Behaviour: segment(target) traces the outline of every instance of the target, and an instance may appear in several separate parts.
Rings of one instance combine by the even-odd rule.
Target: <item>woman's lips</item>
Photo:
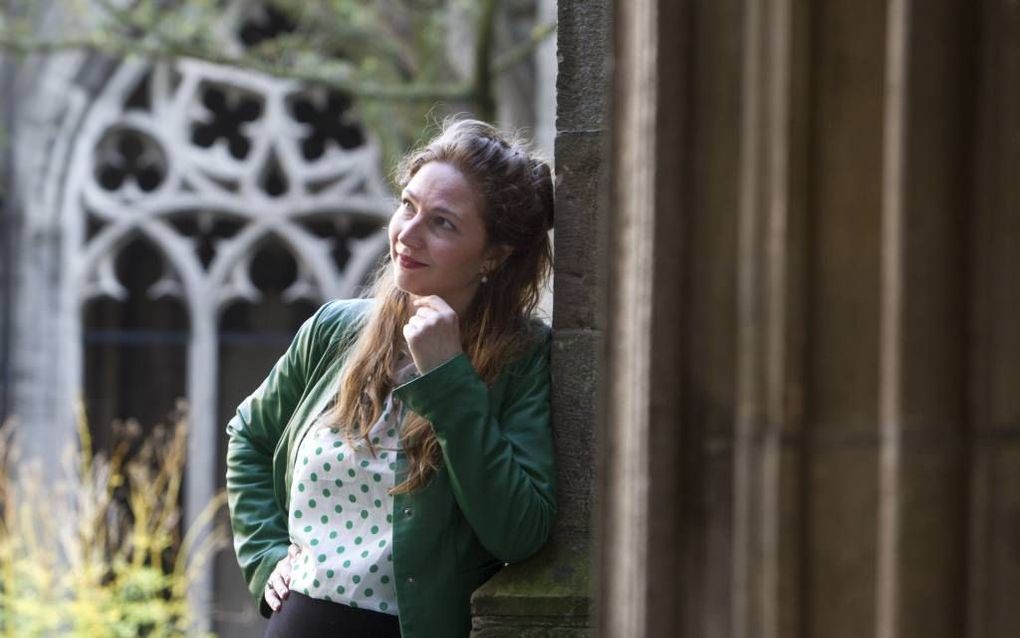
[[[424,267],[426,264],[421,263],[409,258],[404,255],[398,255],[398,260],[401,267],[405,269],[412,269]]]

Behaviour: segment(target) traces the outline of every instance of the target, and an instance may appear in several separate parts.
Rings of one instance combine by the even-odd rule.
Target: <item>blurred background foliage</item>
[[[141,437],[137,424],[121,424],[112,454],[93,452],[87,426],[81,417],[79,451],[67,451],[63,476],[48,476],[32,463],[19,461],[12,424],[4,425],[0,437],[0,636],[151,637],[196,635],[187,602],[188,587],[214,552],[228,545],[229,535],[218,515],[225,505],[225,494],[218,494],[183,537],[180,532],[180,500],[187,431],[183,412],[172,425],[157,427],[150,436]]]
[[[58,0],[80,18],[80,28],[59,37],[38,36],[44,8],[52,4],[26,0],[7,0],[0,17],[0,50],[16,55],[49,54],[67,50],[89,50],[117,57],[140,56],[155,59],[187,57],[334,88],[356,97],[366,124],[380,136],[387,165],[412,143],[432,131],[421,128],[438,103],[448,110],[467,111],[484,120],[494,120],[496,107],[495,79],[528,57],[535,47],[554,32],[554,23],[535,24],[528,38],[496,51],[496,19],[501,4],[509,0],[266,0],[262,2],[213,0]],[[273,15],[275,23],[286,27],[246,36],[253,46],[236,46],[222,29],[233,13],[254,6]],[[452,21],[469,25],[469,36],[462,46],[451,46]]]

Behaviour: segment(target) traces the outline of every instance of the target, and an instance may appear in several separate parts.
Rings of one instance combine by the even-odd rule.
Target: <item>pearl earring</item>
[[[481,283],[483,283],[483,284],[488,282],[488,275],[487,273],[483,273],[481,279]]]

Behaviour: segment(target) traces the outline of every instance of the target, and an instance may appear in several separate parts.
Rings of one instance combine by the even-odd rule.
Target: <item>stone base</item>
[[[472,638],[587,638],[594,635],[592,627],[592,597],[590,587],[591,557],[587,547],[574,548],[562,543],[552,542],[527,562],[507,566],[472,595]]]

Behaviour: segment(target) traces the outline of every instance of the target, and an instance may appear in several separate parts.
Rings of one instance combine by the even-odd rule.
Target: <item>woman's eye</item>
[[[436,224],[445,229],[451,230],[455,230],[456,228],[453,223],[448,220],[447,218],[443,217],[436,217]]]

